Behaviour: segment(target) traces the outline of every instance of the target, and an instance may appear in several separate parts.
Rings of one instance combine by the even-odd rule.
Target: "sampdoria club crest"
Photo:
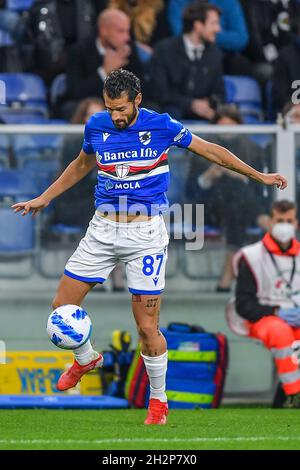
[[[141,131],[143,132],[139,132],[139,138],[141,143],[145,145],[148,145],[150,143],[151,139],[151,131]]]

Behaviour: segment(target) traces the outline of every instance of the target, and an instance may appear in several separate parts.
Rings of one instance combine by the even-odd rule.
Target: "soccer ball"
[[[70,305],[64,305],[54,310],[49,316],[47,324],[47,332],[50,339],[54,344],[60,348],[73,350],[76,349],[84,344],[89,340],[92,331],[92,327],[90,318],[85,310],[78,306],[69,304]]]

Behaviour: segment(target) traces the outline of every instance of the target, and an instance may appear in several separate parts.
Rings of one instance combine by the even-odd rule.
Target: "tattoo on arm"
[[[263,182],[262,180],[261,173],[253,168],[249,165],[244,162],[235,155],[229,150],[217,144],[206,142],[201,139],[196,138],[189,147],[189,149],[196,154],[205,158],[212,162],[241,174],[253,179],[259,182]],[[237,169],[237,165],[241,167]]]

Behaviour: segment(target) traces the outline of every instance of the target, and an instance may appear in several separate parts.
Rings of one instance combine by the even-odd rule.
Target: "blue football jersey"
[[[168,155],[169,148],[173,145],[186,148],[191,144],[192,134],[179,122],[173,119],[167,114],[161,114],[144,108],[140,108],[136,122],[125,129],[117,129],[114,125],[109,113],[105,111],[93,115],[86,125],[84,137],[83,151],[88,154],[95,154],[98,168],[98,180],[95,190],[95,205],[98,210],[110,212],[115,211],[127,211],[131,213],[140,213],[155,214],[165,212],[168,208],[168,202],[166,194],[169,184],[169,176]]]

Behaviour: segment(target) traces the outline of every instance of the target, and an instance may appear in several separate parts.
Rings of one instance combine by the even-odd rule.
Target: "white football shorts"
[[[162,215],[157,215],[146,221],[123,223],[113,221],[102,217],[96,212],[89,224],[87,231],[74,253],[67,262],[64,273],[68,276],[81,281],[103,283],[119,261],[125,262],[126,274],[129,291],[134,294],[160,294],[165,287],[165,272],[167,257],[167,249],[169,238]]]

